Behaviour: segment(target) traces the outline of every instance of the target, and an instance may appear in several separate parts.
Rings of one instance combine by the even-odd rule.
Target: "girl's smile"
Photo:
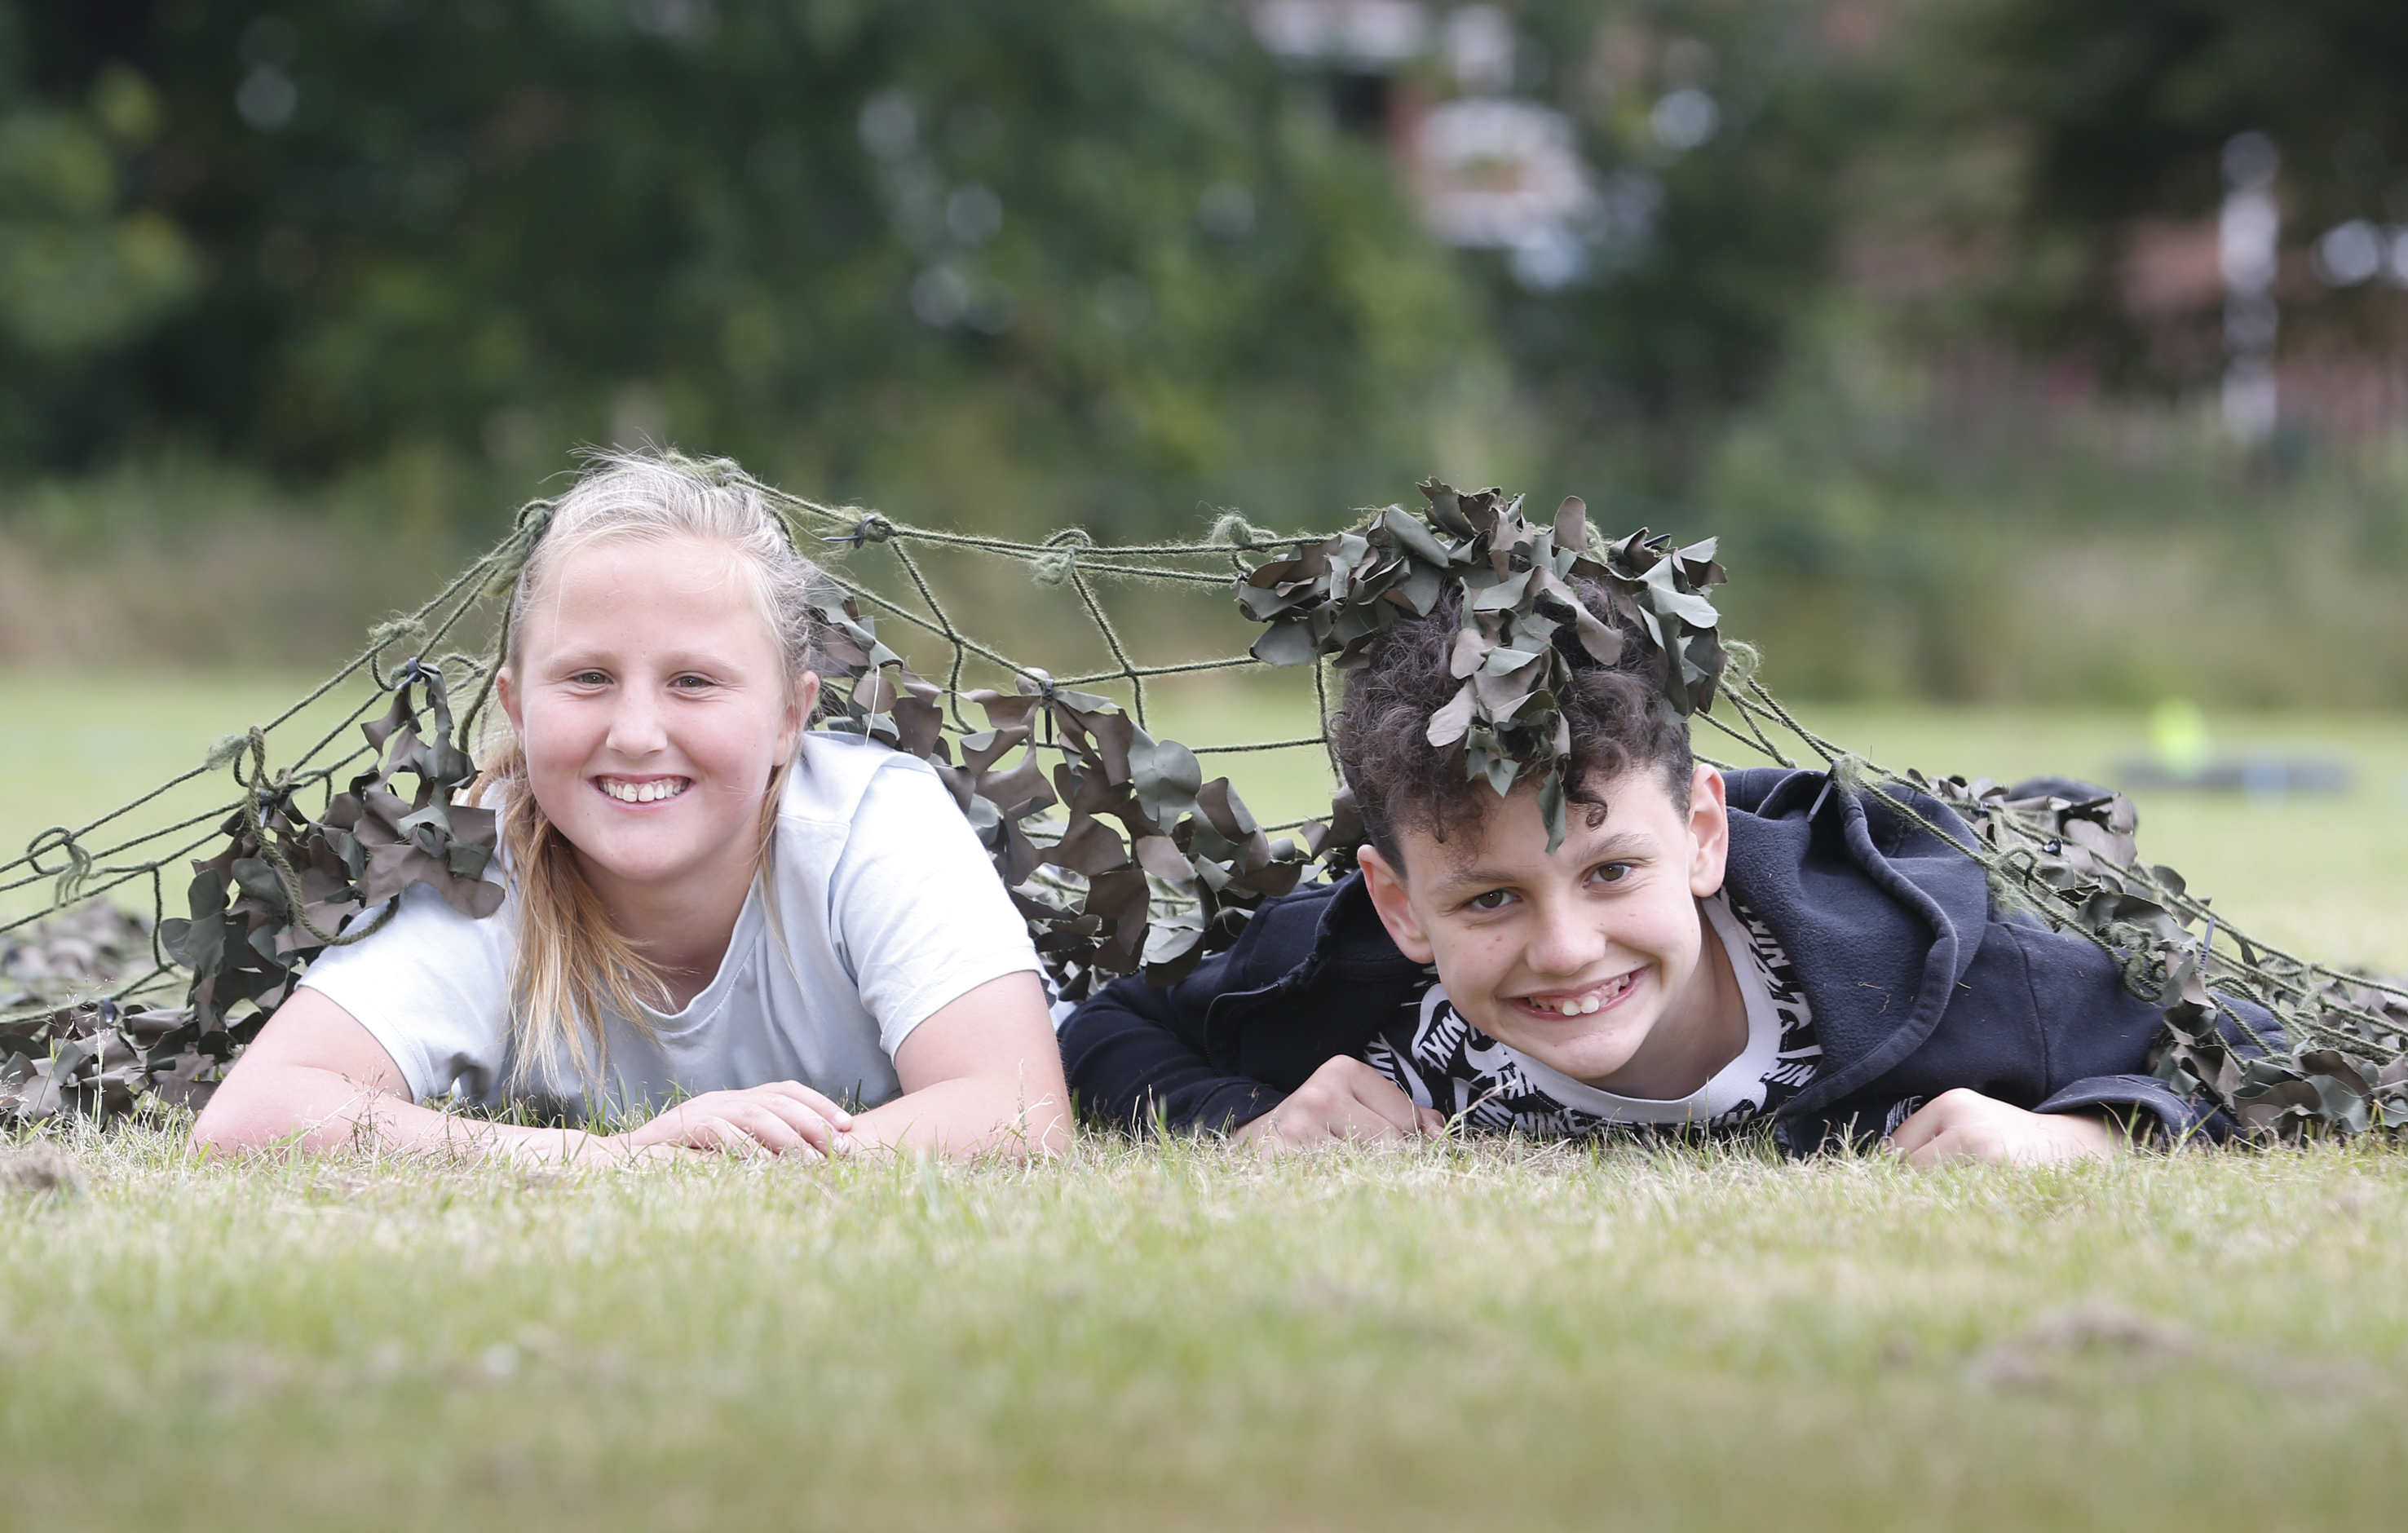
[[[637,780],[621,776],[597,776],[593,781],[597,788],[611,798],[631,805],[642,805],[667,800],[681,795],[691,784],[691,779],[681,777]]]

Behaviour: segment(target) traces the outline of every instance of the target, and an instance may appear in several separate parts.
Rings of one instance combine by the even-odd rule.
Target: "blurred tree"
[[[2032,136],[2031,187],[2036,211],[2092,224],[2114,222],[2141,210],[2204,212],[2222,193],[2217,156],[2229,137],[2243,131],[2266,132],[2286,150],[2285,179],[2292,193],[2325,209],[2357,208],[2408,179],[2408,8],[2380,0],[1985,0],[1971,12],[1965,58],[1982,68],[1987,103],[2008,107],[2028,121]]]
[[[2408,223],[2408,8],[2384,0],[1969,0],[1941,58],[1959,87],[1935,122],[1953,133],[1979,132],[1982,121],[2005,125],[2026,144],[2018,315],[2049,346],[2079,345],[2112,366],[2128,370],[2143,354],[2119,290],[2119,265],[2133,220],[2143,215],[2207,217],[2223,193],[2220,155],[2236,134],[2262,132],[2280,149],[2288,238],[2297,241],[2349,218]]]
[[[1879,48],[1886,31],[1826,0],[1530,0],[1518,13],[1528,38],[1515,67],[1526,86],[1571,116],[1598,180],[1597,206],[1570,261],[1527,250],[1485,265],[1498,332],[1526,377],[1559,405],[1559,427],[1577,444],[1635,436],[1651,449],[1637,466],[1665,490],[1682,489],[1694,447],[1735,408],[1758,396],[1833,278],[1841,237],[1854,210],[1849,173],[1869,150],[1902,126],[1893,60]]]
[[[139,75],[121,65],[94,70],[80,99],[47,102],[30,87],[23,37],[13,13],[0,13],[0,454],[19,456],[76,430],[72,404],[106,357],[188,300],[200,283],[196,254],[173,223],[154,209],[129,204],[124,160],[155,139],[161,128],[160,102]]]
[[[531,463],[580,437],[657,436],[837,486],[970,442],[970,459],[1192,477],[1237,463],[1350,455],[1426,463],[1429,399],[1459,360],[1483,351],[1476,297],[1414,224],[1377,149],[1332,131],[1319,104],[1276,74],[1221,0],[1064,0],[1043,7],[964,6],[926,0],[351,0],[279,10],[252,0],[119,0],[105,45],[54,18],[45,29],[53,94],[92,93],[102,77],[150,81],[165,128],[131,161],[153,228],[162,214],[206,255],[206,285],[178,310],[146,309],[150,323],[90,380],[73,429],[37,444],[52,461],[90,460],[137,428],[189,431],[288,471],[325,470],[426,440]]]

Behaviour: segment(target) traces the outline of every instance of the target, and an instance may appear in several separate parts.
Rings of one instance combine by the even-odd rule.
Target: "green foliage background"
[[[1469,284],[1412,222],[1377,142],[1343,133],[1256,48],[1235,7],[1159,0],[1089,0],[1042,7],[831,4],[356,3],[292,9],[179,0],[148,18],[143,68],[101,64],[85,107],[35,107],[22,62],[11,123],[76,142],[50,150],[54,223],[149,254],[100,296],[26,287],[25,311],[85,313],[73,326],[18,324],[13,337],[43,375],[21,374],[9,406],[18,461],[76,468],[156,436],[184,437],[286,474],[329,474],[418,445],[550,468],[567,442],[637,433],[678,437],[805,481],[859,483],[918,468],[930,451],[970,451],[1028,470],[1174,477],[1347,455],[1387,467],[1419,453],[1432,392],[1486,353]],[[263,79],[282,84],[289,117],[263,129],[238,105]],[[1215,187],[1252,214],[1210,227],[1198,206]],[[960,322],[924,323],[921,308],[968,308]],[[43,31],[19,13],[19,54]]]
[[[2194,345],[2152,345],[2114,297],[2130,221],[2210,211],[2225,139],[2258,128],[2283,145],[2291,265],[2331,221],[2408,219],[2408,56],[2393,9],[2363,0],[1521,0],[1511,90],[1566,113],[1616,213],[1574,281],[1533,287],[1499,253],[1442,249],[1417,219],[1383,126],[1455,87],[1426,55],[1384,81],[1275,60],[1236,0],[1065,0],[1040,7],[896,0],[100,0],[78,7],[0,0],[0,661],[301,663],[467,553],[582,442],[650,438],[737,456],[769,479],[924,520],[1027,534],[1078,522],[1111,536],[1182,530],[1226,505],[1267,525],[1324,525],[1426,475],[1587,498],[1603,523],[1726,535],[1737,628],[1765,641],[1785,689],[1846,695],[2143,700],[2175,691],[2255,704],[2408,699],[2408,665],[2382,594],[2408,566],[2407,469],[2382,448],[2294,425],[2266,455],[2236,453],[2211,428],[2214,314],[2190,317]],[[2285,337],[2391,347],[2401,294],[2287,284]],[[1711,92],[1720,121],[1705,143],[1670,149],[1651,114],[1682,88]],[[245,608],[223,595],[243,570],[279,595]],[[2075,549],[2115,599],[2055,573]]]

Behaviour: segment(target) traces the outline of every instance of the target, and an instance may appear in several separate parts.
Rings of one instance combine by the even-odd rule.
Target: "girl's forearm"
[[[516,1159],[560,1160],[602,1148],[602,1139],[577,1130],[535,1127],[471,1119],[421,1106],[324,1069],[291,1067],[265,1071],[238,1072],[224,1082],[195,1123],[194,1142],[222,1150],[299,1149],[320,1151],[371,1145],[389,1151],[437,1152]]]
[[[875,1109],[854,1114],[851,1136],[856,1150],[918,1148],[957,1158],[995,1152],[1022,1155],[1057,1153],[1069,1147],[1072,1124],[1067,1102],[1054,1096],[1031,1101],[1017,1082],[968,1077],[934,1082]]]

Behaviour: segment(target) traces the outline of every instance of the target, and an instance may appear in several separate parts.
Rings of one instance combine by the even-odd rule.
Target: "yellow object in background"
[[[2150,719],[2150,741],[2158,763],[2170,775],[2180,778],[2196,776],[2207,767],[2212,758],[2212,743],[2207,723],[2200,709],[2186,698],[2168,697],[2156,706]]]

